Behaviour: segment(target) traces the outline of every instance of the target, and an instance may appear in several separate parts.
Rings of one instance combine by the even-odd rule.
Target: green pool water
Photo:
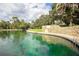
[[[36,34],[24,32],[15,31],[17,32],[4,31],[6,32],[0,32],[0,55],[7,56],[73,56],[77,55],[78,56],[79,55],[79,51],[77,47],[72,43],[68,41],[65,39],[53,36],[46,35]]]

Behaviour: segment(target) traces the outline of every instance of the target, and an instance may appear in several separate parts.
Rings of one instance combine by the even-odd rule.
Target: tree
[[[7,21],[1,20],[0,24],[0,28],[3,29],[9,29],[10,28],[10,24],[9,21]]]
[[[72,26],[72,25],[74,23],[73,20],[74,20],[74,18],[76,19],[76,17],[77,15],[75,14],[76,9],[78,12],[79,8],[78,7],[79,5],[74,3],[68,3],[67,5],[66,3],[58,3],[58,4],[56,4],[55,8],[56,8],[55,10],[57,11],[55,11],[55,15],[56,17],[55,18],[59,18],[60,22],[63,23],[64,22],[66,25],[69,25]],[[77,13],[77,14],[79,14]],[[62,21],[64,21],[62,22]],[[57,19],[56,19],[57,20]],[[76,21],[76,20],[75,20]]]
[[[30,25],[28,25],[30,24],[26,22],[22,19],[17,18],[19,17],[12,17],[13,21],[12,25],[12,29],[28,29]]]
[[[42,15],[41,18],[40,16],[38,20],[37,18],[34,22],[33,20],[31,27],[32,25],[32,28],[42,28],[43,25],[48,25],[52,24],[52,18],[48,15]]]

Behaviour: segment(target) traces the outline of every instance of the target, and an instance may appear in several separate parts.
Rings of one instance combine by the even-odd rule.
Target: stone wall
[[[66,34],[79,37],[79,33],[78,32],[79,28],[71,27],[61,27],[57,25],[45,25],[47,26],[42,26],[42,28],[44,32],[57,33]]]

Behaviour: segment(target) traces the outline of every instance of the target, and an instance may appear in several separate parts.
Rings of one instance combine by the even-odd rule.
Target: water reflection
[[[76,49],[76,46],[70,42],[62,38],[59,38],[54,36],[42,35],[37,34],[36,36],[36,34],[32,37],[34,37],[41,42],[42,45],[43,43],[48,46],[49,50],[49,54],[47,55],[72,55],[70,56],[75,55],[79,55],[79,51],[77,47]],[[39,37],[41,38],[43,39],[39,39]]]
[[[43,41],[49,42],[48,43],[52,44],[53,43],[53,44],[61,44],[66,46],[74,50],[76,50],[78,52],[78,49],[76,48],[76,45],[75,45],[69,42],[67,39],[64,39],[59,37],[59,38],[55,36],[47,36],[47,35],[42,35],[43,36]],[[75,48],[74,47],[75,47]]]
[[[47,56],[46,55],[52,56],[50,55],[79,55],[78,53],[79,53],[77,50],[77,48],[71,43],[70,42],[60,38],[51,36],[43,35],[28,33],[24,32],[20,32],[16,31],[18,32],[0,32],[0,55],[21,55],[36,56],[45,56],[43,55]]]

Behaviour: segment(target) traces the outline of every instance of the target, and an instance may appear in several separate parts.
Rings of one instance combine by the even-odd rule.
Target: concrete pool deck
[[[69,35],[57,33],[52,33],[44,32],[40,32],[28,31],[28,30],[26,31],[32,33],[41,34],[50,35],[59,37],[64,38],[70,41],[78,46],[79,46],[79,38],[78,40],[79,37],[77,37]]]

